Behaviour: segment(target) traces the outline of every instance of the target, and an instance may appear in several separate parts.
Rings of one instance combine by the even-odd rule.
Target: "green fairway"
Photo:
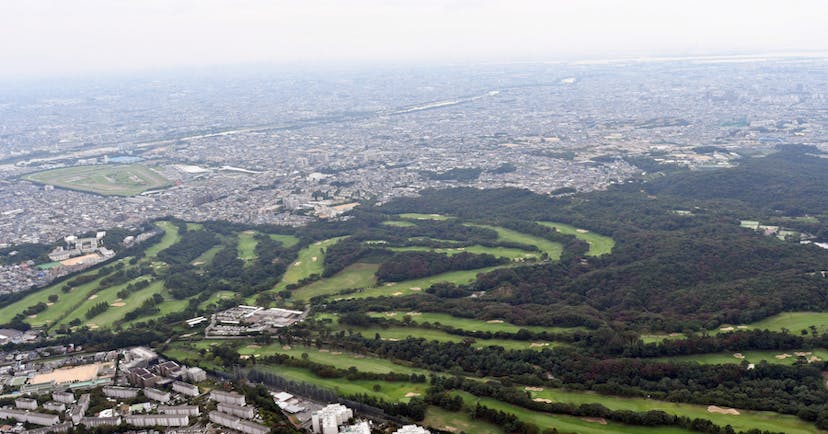
[[[347,295],[342,298],[362,298],[384,296],[394,296],[407,295],[419,292],[426,289],[436,283],[443,282],[449,282],[457,284],[466,284],[474,281],[479,273],[485,273],[501,267],[494,266],[480,269],[470,270],[453,271],[417,279],[410,280],[399,282],[392,282],[369,288],[362,292]]]
[[[389,250],[396,251],[431,251],[439,253],[444,253],[450,256],[464,252],[476,254],[490,254],[499,257],[504,257],[510,259],[521,259],[534,258],[538,257],[539,253],[519,249],[502,247],[488,247],[480,245],[473,245],[468,247],[446,248],[437,248],[435,249],[423,246],[390,247]]]
[[[626,425],[610,421],[603,423],[588,421],[578,417],[552,414],[527,409],[490,398],[477,396],[464,392],[455,391],[451,393],[462,396],[467,407],[474,407],[476,402],[490,408],[514,414],[522,421],[526,423],[531,423],[537,426],[542,430],[554,428],[566,432],[575,432],[581,434],[604,434],[608,433],[631,434],[643,433],[664,434],[686,434],[694,432],[680,428],[664,426],[650,427]]]
[[[122,324],[127,327],[139,322],[145,322],[151,320],[160,318],[174,312],[180,312],[186,309],[189,303],[189,299],[178,300],[172,297],[168,290],[162,289],[159,293],[164,297],[164,301],[160,304],[156,306],[160,311],[155,314],[143,316]],[[133,310],[139,306],[134,306],[132,310]]]
[[[67,294],[62,290],[72,278],[64,282],[52,285],[29,295],[20,300],[0,309],[0,323],[10,322],[18,313],[25,311],[29,307],[42,302],[49,306],[45,310],[27,318],[25,321],[33,326],[54,325],[77,306],[86,301],[91,292],[97,288],[104,276],[72,288]],[[47,299],[52,295],[58,295],[58,300],[53,304]],[[79,276],[97,275],[97,270],[80,274]]]
[[[416,224],[408,221],[394,220],[387,220],[389,221],[384,221],[381,223],[388,226],[399,227],[411,227],[416,226]]]
[[[479,434],[504,434],[503,430],[495,425],[481,420],[472,419],[468,413],[464,412],[451,412],[436,406],[428,406],[424,420],[419,424],[424,426],[451,432],[461,432]]]
[[[117,293],[123,289],[129,284],[150,279],[145,275],[134,280],[100,290],[75,307],[60,320],[56,325],[66,325],[76,318],[91,328],[106,328],[111,326],[128,312],[136,308],[155,293],[160,292],[163,287],[163,283],[158,281],[143,289],[132,294],[126,299],[122,300],[118,298]],[[102,302],[108,303],[109,307],[106,311],[90,319],[85,318],[86,313],[94,306]]]
[[[177,226],[168,221],[158,221],[154,224],[165,232],[164,233],[160,241],[146,249],[145,252],[146,257],[153,258],[161,251],[171,246],[180,240],[180,234]]]
[[[275,234],[267,234],[270,238],[281,243],[282,243],[283,247],[288,248],[292,247],[298,243],[299,239],[296,237],[291,235]]]
[[[316,296],[334,294],[345,289],[358,288],[368,288],[374,286],[376,282],[375,274],[379,266],[376,264],[356,263],[347,267],[338,273],[328,278],[324,278],[297,289],[293,291],[291,299],[296,300],[308,300]]]
[[[644,334],[639,337],[645,343],[655,343],[673,339],[683,339],[687,337],[681,333],[672,333],[670,334]]]
[[[253,355],[257,357],[276,354],[285,354],[300,359],[303,354],[307,354],[308,359],[316,363],[333,366],[339,369],[346,369],[353,367],[362,372],[385,373],[392,372],[406,374],[416,373],[427,375],[428,371],[394,363],[380,358],[326,349],[294,345],[284,346],[277,344],[262,346],[254,344],[247,344],[238,348],[240,355]],[[201,341],[207,343],[212,343],[216,341]],[[219,341],[219,345],[225,343]]]
[[[258,243],[254,237],[256,233],[253,231],[245,231],[238,234],[238,244],[237,246],[239,259],[248,262],[255,260],[257,256],[255,252],[256,245]]]
[[[828,360],[828,350],[822,349],[812,349],[814,350],[760,351],[744,351],[740,353],[719,353],[697,354],[693,355],[657,358],[652,360],[679,362],[696,362],[702,364],[724,364],[733,363],[738,364],[745,360],[749,363],[759,364],[762,360],[771,364],[786,365],[793,365],[799,359],[807,360],[812,357],[816,357],[820,360]],[[742,358],[735,357],[735,354],[741,354]],[[801,356],[797,355],[799,352]]]
[[[344,237],[339,237],[315,242],[299,251],[297,259],[289,266],[282,279],[274,289],[278,291],[284,290],[288,284],[296,283],[305,278],[313,274],[321,274],[323,269],[324,253],[324,249],[336,243]]]
[[[587,255],[592,256],[598,256],[611,253],[615,243],[612,238],[574,227],[566,224],[553,222],[537,222],[545,226],[552,227],[562,234],[573,235],[589,244],[589,249]]]
[[[212,247],[200,255],[191,262],[192,265],[197,266],[203,266],[211,263],[213,259],[219,251],[226,247],[223,245],[217,245]]]
[[[219,291],[214,293],[206,300],[198,306],[203,309],[216,303],[221,300],[235,298],[237,294],[233,292],[229,291]]]
[[[660,401],[642,398],[619,397],[603,395],[590,392],[567,391],[560,389],[545,389],[547,390],[529,392],[533,398],[577,405],[593,403],[599,403],[612,410],[626,410],[638,412],[645,412],[651,410],[660,410],[673,415],[688,417],[692,419],[698,418],[710,420],[719,426],[731,425],[735,429],[745,431],[752,429],[767,430],[774,432],[784,432],[790,434],[799,434],[812,433],[816,431],[816,427],[792,415],[786,415],[770,412],[739,410],[739,415],[722,414],[709,412],[707,406]]]
[[[497,226],[466,224],[467,226],[471,226],[485,228],[493,230],[498,233],[498,241],[511,242],[533,245],[539,248],[541,252],[548,254],[549,259],[554,261],[559,259],[563,250],[563,246],[559,243],[542,238],[523,233]]]
[[[787,312],[772,316],[760,321],[748,325],[748,328],[762,330],[781,331],[785,329],[789,330],[791,334],[800,335],[802,330],[806,330],[810,334],[810,327],[814,325],[819,333],[823,333],[828,332],[828,312]]]
[[[437,323],[468,331],[517,333],[521,329],[525,329],[529,331],[536,332],[562,333],[585,329],[581,327],[570,328],[554,327],[530,326],[521,326],[497,320],[486,321],[456,317],[447,314],[426,312],[386,312],[384,313],[371,313],[370,316],[381,318],[388,318],[402,321],[406,315],[410,317],[413,323],[419,323],[428,322],[433,324]]]
[[[54,169],[25,175],[23,179],[38,183],[74,190],[94,193],[102,195],[134,196],[145,191],[168,187],[173,184],[160,174],[142,165],[135,164],[131,165],[110,165],[78,166]]]
[[[438,214],[410,213],[399,214],[399,217],[404,219],[421,220],[435,220],[442,221],[451,219],[452,217],[442,215]]]
[[[353,328],[355,332],[359,333],[364,337],[370,339],[374,338],[377,333],[382,339],[394,341],[403,340],[410,337],[443,342],[461,342],[465,339],[470,339],[475,342],[471,345],[476,348],[482,348],[490,346],[500,346],[507,350],[525,350],[530,349],[539,350],[545,348],[550,348],[562,345],[558,343],[534,341],[525,341],[502,339],[476,339],[468,338],[463,336],[450,334],[441,330],[415,327],[392,327],[386,328],[375,327],[371,328]],[[349,326],[342,326],[342,328],[349,329]]]

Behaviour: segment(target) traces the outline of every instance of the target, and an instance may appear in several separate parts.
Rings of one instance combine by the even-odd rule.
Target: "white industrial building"
[[[353,411],[341,404],[331,404],[312,414],[312,424],[313,432],[317,434],[339,434],[338,427],[346,422],[353,417]]]

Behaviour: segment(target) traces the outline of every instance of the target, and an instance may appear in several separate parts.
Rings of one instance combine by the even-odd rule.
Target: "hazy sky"
[[[0,0],[0,77],[42,76],[199,65],[259,62],[281,64],[336,63],[465,62],[558,59],[793,50],[828,50],[828,1],[820,0],[481,0],[23,0]]]

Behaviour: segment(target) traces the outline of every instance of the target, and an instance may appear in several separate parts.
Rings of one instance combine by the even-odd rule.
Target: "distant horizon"
[[[10,43],[0,45],[0,79],[47,78],[236,65],[264,65],[295,68],[327,66],[418,65],[567,61],[586,59],[647,58],[823,51],[828,50],[827,2],[816,0],[771,1],[767,0],[690,1],[629,0],[622,2],[602,0],[353,0],[346,2],[331,0],[174,0],[35,0],[0,3],[0,38]]]

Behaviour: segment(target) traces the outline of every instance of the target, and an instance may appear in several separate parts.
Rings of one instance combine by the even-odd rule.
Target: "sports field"
[[[540,224],[546,226],[555,228],[559,232],[563,234],[572,235],[588,243],[590,247],[587,253],[590,256],[598,256],[610,253],[615,244],[614,240],[609,237],[597,234],[593,232],[582,229],[576,228],[570,225],[554,222],[537,222]]]
[[[34,182],[74,190],[88,192],[103,195],[131,196],[139,194],[145,191],[168,187],[172,184],[166,178],[143,165],[135,164],[131,165],[103,165],[67,167],[29,174],[22,178]]]

